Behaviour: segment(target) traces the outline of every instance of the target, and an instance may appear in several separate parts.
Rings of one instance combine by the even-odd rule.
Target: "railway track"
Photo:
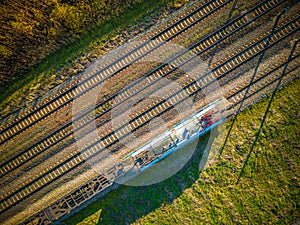
[[[243,100],[242,100],[244,96],[242,93],[246,91],[247,87],[250,86],[251,88],[247,95],[246,100],[250,99],[251,98],[261,92],[268,87],[273,88],[272,85],[276,86],[276,82],[278,82],[281,74],[279,74],[276,76],[267,76],[267,74],[266,74],[254,82],[252,83],[255,85],[244,85],[243,88],[234,93],[233,93],[226,99],[232,99],[233,104],[230,106],[229,110],[237,108],[239,104],[241,104]],[[297,78],[299,75],[300,68],[299,63],[299,55],[297,55],[295,59],[295,57],[291,60],[289,62],[297,60],[296,66],[286,72],[284,76],[288,76],[289,74],[293,72],[297,72],[298,73]],[[279,69],[282,69],[285,65],[286,63],[283,64],[273,69],[273,72]],[[243,108],[247,108],[247,104],[246,103]],[[270,71],[268,74],[270,75],[271,73]],[[232,116],[233,114],[229,115]]]
[[[114,179],[113,178],[118,176],[117,169],[119,168],[116,166],[90,180],[86,183],[82,185],[77,189],[66,195],[49,206],[45,209],[35,214],[29,218],[25,220],[22,224],[26,225],[31,224],[34,220],[35,224],[52,224],[52,222],[56,221],[66,215],[72,210],[78,207],[100,193],[103,195],[110,191],[110,187],[113,183],[110,181]],[[261,73],[259,77],[266,77],[274,72],[281,69],[287,64],[293,63],[292,64],[297,65],[286,72],[284,76],[288,77],[290,73],[296,70],[299,70],[299,63],[294,63],[297,58],[299,61],[299,54],[294,56],[291,60],[279,63],[267,72],[265,73]],[[257,85],[253,91],[246,98],[249,99],[256,94],[258,94],[265,89],[273,85],[280,79],[280,75],[278,76],[272,76],[266,81],[261,85]],[[241,89],[232,92],[228,98],[232,98],[235,94],[246,89],[248,85],[244,85]],[[237,99],[230,108],[233,108],[237,106],[241,103],[243,96],[239,95],[239,99]],[[255,84],[260,81],[260,78],[254,81],[254,85]]]
[[[249,46],[243,49],[225,62],[213,69],[212,75],[209,79],[209,74],[198,79],[200,80],[192,80],[183,85],[182,89],[173,91],[168,94],[167,98],[146,109],[133,119],[132,119],[126,124],[120,124],[120,126],[114,130],[100,136],[98,140],[79,153],[71,154],[56,165],[48,168],[26,183],[23,186],[13,190],[2,196],[0,202],[1,206],[0,211],[2,212],[60,177],[75,168],[86,160],[100,153],[102,150],[115,143],[120,139],[124,137],[133,130],[135,130],[147,123],[153,118],[163,113],[174,105],[182,101],[186,98],[196,93],[204,87],[219,79],[254,57],[256,56],[264,50],[266,42],[270,35],[270,34],[267,34],[257,40]],[[298,17],[287,23],[276,30],[271,36],[270,44],[266,49],[270,48],[277,43],[299,30],[300,21]]]
[[[197,9],[159,33],[154,36],[149,40],[131,50],[122,57],[107,65],[99,71],[77,84],[67,88],[60,93],[59,95],[54,97],[45,104],[39,107],[25,115],[20,117],[15,121],[2,129],[0,132],[0,145],[6,142],[16,136],[30,127],[46,118],[50,115],[69,104],[75,99],[88,92],[105,81],[111,78],[134,63],[138,61],[165,44],[166,42],[171,40],[212,14],[232,1],[233,0],[213,0],[206,3]]]
[[[194,52],[199,55],[209,50],[221,42],[240,31],[273,9],[279,6],[284,1],[266,1],[254,7],[244,14],[235,19],[192,46],[189,50]],[[89,110],[74,120],[81,124],[76,129],[72,130],[72,122],[67,123],[61,128],[45,137],[41,141],[26,149],[7,161],[1,163],[0,168],[0,177],[1,177],[12,171],[38,155],[71,135],[85,126],[94,121],[90,119],[89,113],[93,113],[93,110]],[[99,109],[103,112],[96,116],[96,119],[107,113],[124,102],[127,99],[139,93],[146,88],[152,85],[176,70],[176,67],[169,67],[168,64],[176,65],[179,67],[191,61],[192,59],[183,61],[179,60],[181,55],[186,54],[183,51],[182,53],[174,57],[164,64],[146,75],[141,79],[135,82],[126,88],[121,92],[110,97],[106,100],[96,105],[96,109]],[[106,104],[114,105],[106,110],[105,108]]]
[[[262,87],[265,87],[268,83],[275,82],[279,79],[280,75],[276,75],[270,76],[272,74],[276,71],[280,69],[283,69],[286,63],[287,62],[282,62],[270,68],[268,68],[267,73],[265,70],[264,72],[257,75],[254,80],[253,84],[244,83],[241,87],[242,88],[238,88],[231,90],[228,94],[227,99],[231,102],[235,104],[240,102],[240,100],[244,95],[245,90],[249,87],[251,87],[248,92],[248,96],[252,96],[254,92],[256,94],[256,90]],[[296,54],[289,62],[289,67],[293,68],[286,72],[288,74],[294,71],[299,70],[300,64],[300,54]],[[233,109],[234,105],[230,107]]]

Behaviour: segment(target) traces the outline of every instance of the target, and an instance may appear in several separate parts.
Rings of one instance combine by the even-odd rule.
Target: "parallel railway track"
[[[199,55],[207,51],[224,40],[240,31],[259,18],[282,3],[282,1],[267,2],[258,5],[211,34],[208,37],[204,38],[190,48],[189,50]],[[1,163],[0,168],[0,177],[1,177],[20,166],[59,142],[70,136],[75,132],[93,121],[88,118],[89,113],[94,113],[91,110],[86,112],[75,120],[79,121],[81,125],[74,130],[72,130],[72,122],[70,122],[41,140],[41,141],[26,149],[6,162]],[[191,61],[192,58],[183,62],[179,60],[181,55],[182,55],[186,52],[183,52],[148,74],[143,78],[135,82],[126,88],[121,92],[110,97],[107,100],[96,105],[96,109],[101,109],[103,112],[96,116],[96,119],[108,112],[119,105],[132,96],[133,96],[162,79],[175,70],[177,68],[169,68],[168,64],[175,64],[179,67]],[[108,103],[113,103],[113,107],[106,109],[103,107]],[[221,72],[215,72],[219,74]]]
[[[282,62],[280,63],[279,63],[275,66],[270,68],[266,71],[257,75],[254,80],[253,84],[245,83],[237,89],[238,88],[231,90],[228,94],[227,99],[231,101],[229,102],[235,103],[230,107],[232,108],[239,103],[243,97],[246,90],[246,89],[250,87],[249,91],[247,96],[252,97],[260,88],[264,88],[267,84],[275,82],[279,79],[280,76],[272,75],[275,72],[280,69],[283,69],[287,62]],[[296,54],[289,62],[289,67],[293,68],[286,72],[286,74],[288,74],[294,71],[299,71],[300,65],[300,54]]]
[[[243,102],[243,98],[244,96],[242,93],[246,91],[249,85],[251,88],[247,95],[245,100],[251,99],[252,98],[256,95],[263,91],[270,86],[270,90],[276,86],[276,82],[278,82],[281,78],[280,79],[281,74],[279,73],[278,75],[274,76],[270,76],[270,74],[275,71],[284,67],[287,62],[286,62],[279,66],[278,66],[272,70],[272,72],[267,72],[269,73],[265,74],[250,85],[249,84],[245,85],[243,85],[242,89],[239,90],[234,93],[233,93],[226,99],[231,100],[232,100],[233,104],[229,107],[229,109],[233,109],[233,111]],[[300,72],[299,59],[300,61],[299,55],[298,53],[298,55],[289,61],[290,62],[298,60],[297,62],[293,62],[295,66],[290,69],[284,74],[285,78],[288,78],[290,74],[294,72],[298,74],[297,77],[299,76]],[[292,74],[291,78],[295,77],[296,76]],[[246,103],[243,108],[247,107]],[[266,94],[269,91],[265,91]],[[232,116],[234,114],[232,114],[228,116]]]
[[[100,193],[103,195],[110,191],[109,188],[113,183],[111,182],[114,178],[118,176],[117,172],[118,168],[117,166],[113,167],[84,184],[77,189],[66,195],[62,198],[53,203],[45,209],[33,215],[29,218],[25,220],[22,224],[26,225],[34,223],[37,224],[50,224],[68,214],[72,210],[78,207]],[[297,58],[299,61],[299,53],[289,61],[287,61],[280,63],[266,73],[260,77],[266,77],[271,78],[265,81],[260,85],[256,85],[254,90],[248,95],[246,100],[251,99],[254,95],[258,94],[266,89],[266,88],[271,87],[280,79],[280,75],[278,76],[267,76],[281,69],[288,63],[288,64],[292,63],[297,65],[291,69],[284,74],[284,78],[288,78],[289,74],[297,69],[299,72],[299,63],[294,63]],[[239,96],[230,108],[237,107],[241,103],[243,96],[239,95]],[[234,96],[247,88],[247,85],[244,85],[241,90],[235,91],[227,98],[231,98]],[[254,83],[255,85],[261,78],[255,80]]]
[[[222,63],[212,70],[213,72],[211,77],[209,78],[208,74],[196,80],[192,80],[183,85],[183,90],[175,90],[169,94],[166,99],[159,101],[154,105],[144,111],[139,115],[129,121],[129,124],[120,124],[119,128],[102,135],[97,141],[89,146],[80,153],[76,153],[67,157],[53,167],[43,171],[23,186],[9,192],[1,198],[0,202],[1,206],[0,211],[3,212],[12,206],[60,177],[84,162],[84,160],[88,159],[99,153],[107,147],[115,143],[120,139],[126,136],[130,132],[137,129],[142,126],[153,118],[163,113],[171,107],[197,92],[207,85],[211,84],[214,80],[219,79],[235,69],[239,66],[256,56],[263,51],[266,41],[270,34],[263,37],[233,56],[225,62]],[[273,36],[271,33],[271,39],[270,44],[267,49],[299,30],[300,22],[298,17],[277,29]]]
[[[111,63],[110,63],[103,68],[77,84],[67,88],[60,93],[59,95],[54,97],[45,104],[36,108],[36,109],[23,116],[20,116],[17,120],[5,127],[0,132],[0,145],[6,142],[40,121],[46,118],[50,115],[69,104],[75,99],[85,94],[95,87],[114,76],[134,63],[146,56],[150,53],[162,46],[168,41],[179,35],[183,32],[189,29],[207,17],[232,1],[233,0],[213,0],[206,3],[197,9],[159,33],[152,37],[144,43],[131,50],[120,58]],[[276,2],[279,0],[272,0]]]

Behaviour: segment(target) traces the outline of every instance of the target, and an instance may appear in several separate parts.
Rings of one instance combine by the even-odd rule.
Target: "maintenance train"
[[[196,138],[206,133],[214,127],[223,122],[228,114],[227,107],[228,109],[229,102],[224,98],[219,98],[197,112],[156,137],[147,143],[135,150],[134,150],[124,157],[122,159],[122,165],[133,165],[139,168],[140,171],[143,171],[148,168],[157,163],[178,149],[184,146]],[[127,169],[124,168],[126,172]]]

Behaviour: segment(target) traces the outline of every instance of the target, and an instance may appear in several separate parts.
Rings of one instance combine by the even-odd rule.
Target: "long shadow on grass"
[[[115,191],[109,193],[105,196],[91,204],[87,207],[65,221],[68,224],[76,224],[94,213],[101,211],[99,216],[88,219],[87,224],[108,224],[106,225],[116,224],[120,225],[132,223],[138,219],[148,214],[152,211],[160,207],[161,205],[170,203],[180,196],[184,190],[192,185],[199,176],[198,166],[199,168],[199,162],[202,157],[203,150],[207,147],[208,139],[210,134],[207,134],[198,140],[197,148],[190,160],[179,172],[163,182],[147,186],[142,186],[136,187],[123,185]]]

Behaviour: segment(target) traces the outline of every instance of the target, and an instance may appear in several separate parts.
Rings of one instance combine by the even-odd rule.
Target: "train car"
[[[133,163],[135,167],[138,167],[140,171],[142,171],[148,168],[157,163],[169,155],[185,145],[192,141],[196,138],[208,132],[208,131],[222,122],[223,122],[227,115],[226,109],[229,103],[225,98],[219,98],[202,109],[166,131],[162,134],[153,139],[144,145],[126,155],[122,160],[126,165]]]

